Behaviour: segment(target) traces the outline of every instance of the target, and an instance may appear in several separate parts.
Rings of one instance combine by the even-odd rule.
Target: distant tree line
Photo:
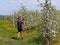
[[[6,19],[10,16],[7,15],[0,15],[0,20]]]

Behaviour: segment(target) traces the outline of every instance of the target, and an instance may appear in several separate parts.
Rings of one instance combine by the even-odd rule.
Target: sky
[[[20,9],[21,5],[21,3],[26,6],[27,9],[31,10],[32,9],[36,10],[37,9],[38,10],[42,8],[38,6],[40,4],[36,1],[38,0],[0,0],[0,15],[9,15],[13,13],[14,11],[18,11]],[[51,0],[53,6],[55,6],[57,10],[60,10],[60,0]],[[44,0],[40,0],[40,3],[44,3]]]

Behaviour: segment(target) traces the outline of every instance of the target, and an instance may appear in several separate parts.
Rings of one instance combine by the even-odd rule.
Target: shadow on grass
[[[11,37],[11,39],[17,40],[19,38],[15,37]]]

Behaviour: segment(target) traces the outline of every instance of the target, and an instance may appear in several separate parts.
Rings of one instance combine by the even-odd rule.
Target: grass
[[[0,33],[0,44],[3,45],[36,45],[38,44],[33,41],[32,43],[32,41],[35,37],[36,39],[38,34],[37,31],[32,32],[34,33],[29,34],[25,33],[27,34],[24,34],[24,39],[23,40],[11,39],[14,38],[12,37],[17,38],[17,33],[13,31],[11,32],[12,31],[8,32],[7,30],[3,31]],[[37,34],[36,35],[36,33],[37,33]]]
[[[39,44],[38,40],[35,40],[38,38],[39,34],[37,30],[33,29],[33,31],[29,33],[28,31],[28,33],[24,32],[24,39],[22,40],[18,40],[16,39],[17,37],[17,29],[16,28],[12,28],[12,24],[7,20],[0,20],[0,45],[42,45],[40,44]],[[54,45],[60,45],[60,30],[57,32],[59,32],[58,35],[55,40],[58,40],[58,42],[53,44]],[[15,39],[11,39],[14,38],[15,38]],[[32,30],[32,29],[31,28],[31,30]]]
[[[0,26],[1,24],[0,29],[0,45],[38,45],[37,42],[36,44],[34,40],[33,42],[33,39],[38,37],[38,32],[36,31],[34,31],[30,33],[24,33],[24,39],[23,40],[11,39],[14,38],[12,37],[17,38],[17,29],[16,28],[12,28],[12,27],[11,23],[7,20],[0,20]]]

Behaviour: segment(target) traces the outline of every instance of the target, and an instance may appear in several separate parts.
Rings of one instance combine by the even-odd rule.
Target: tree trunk
[[[47,37],[46,41],[46,45],[51,45],[51,39],[50,41]]]

